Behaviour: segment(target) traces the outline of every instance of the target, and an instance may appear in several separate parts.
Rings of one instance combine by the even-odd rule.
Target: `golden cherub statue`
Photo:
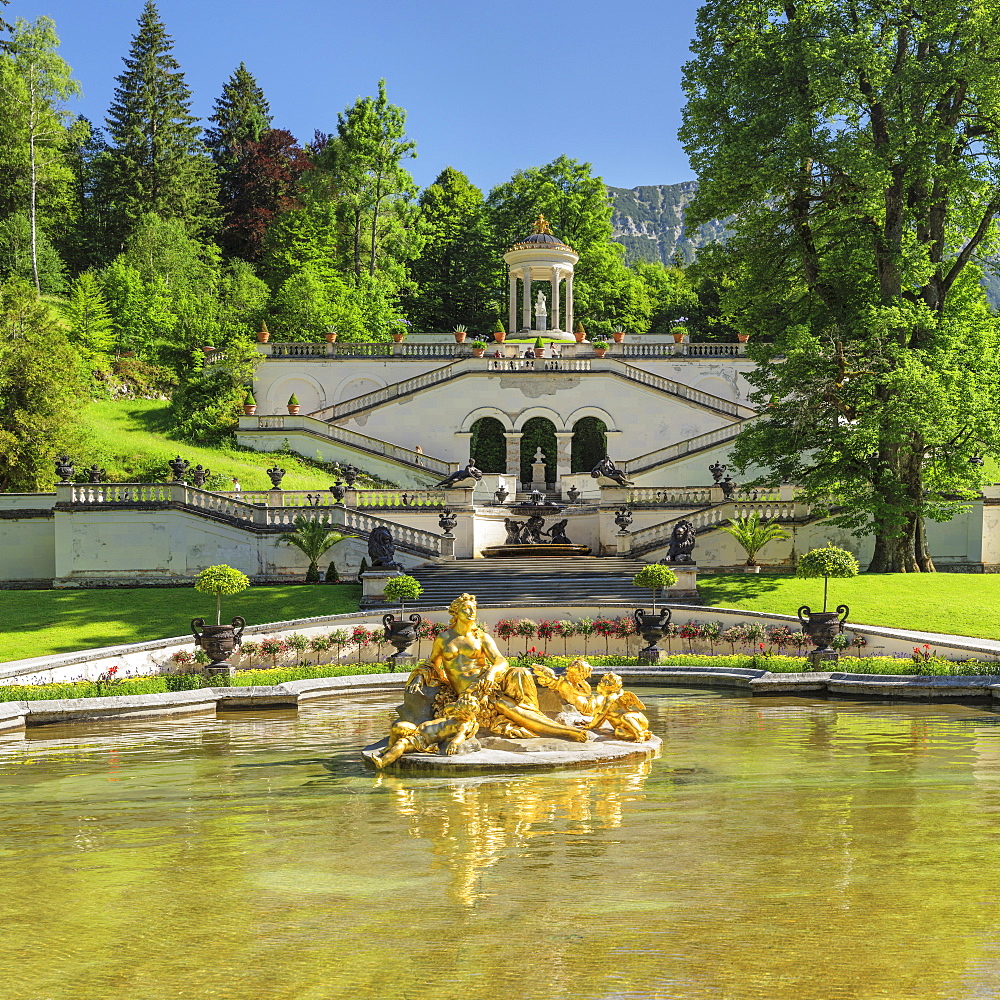
[[[590,715],[589,709],[592,696],[592,690],[588,680],[592,673],[591,665],[583,658],[577,658],[568,665],[562,675],[557,675],[551,667],[540,663],[532,664],[532,669],[539,684],[553,690],[562,698],[563,702],[576,708],[581,714]]]
[[[634,693],[624,690],[621,676],[614,673],[606,673],[601,679],[597,687],[597,692],[590,701],[588,714],[593,716],[585,728],[597,730],[605,721],[611,724],[616,736],[624,740],[643,742],[652,738],[647,718],[643,713],[645,706]]]

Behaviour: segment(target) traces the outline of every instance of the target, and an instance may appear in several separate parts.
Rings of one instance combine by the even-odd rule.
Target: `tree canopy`
[[[692,60],[685,68],[686,109],[682,137],[701,182],[687,218],[691,224],[731,216],[729,242],[702,252],[698,265],[727,276],[719,294],[735,325],[748,332],[768,331],[750,350],[759,366],[750,377],[765,413],[738,438],[734,456],[739,467],[765,466],[763,481],[800,482],[808,499],[857,532],[875,532],[872,571],[932,571],[923,518],[948,519],[981,483],[975,455],[997,453],[997,329],[983,299],[978,261],[997,244],[995,216],[1000,206],[1000,40],[995,33],[996,2],[956,5],[936,0],[915,6],[875,5],[839,0],[803,5],[723,0],[700,9]]]

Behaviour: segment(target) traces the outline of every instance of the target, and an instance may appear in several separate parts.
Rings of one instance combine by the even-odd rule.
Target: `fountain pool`
[[[228,713],[212,718],[38,728],[0,739],[0,996],[6,1000],[168,1000],[179,998],[475,1000],[831,1000],[981,998],[1000,996],[1000,922],[995,873],[1000,863],[1000,714],[969,705],[893,705],[730,695],[712,691],[636,688],[664,745],[660,759],[598,769],[458,779],[371,774],[357,751],[387,731],[398,696],[380,695],[306,703],[298,712]]]

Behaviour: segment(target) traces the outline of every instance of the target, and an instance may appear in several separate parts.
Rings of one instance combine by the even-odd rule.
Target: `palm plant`
[[[764,520],[757,510],[746,516],[730,519],[729,525],[721,526],[721,530],[730,533],[747,554],[746,566],[757,566],[756,557],[763,547],[771,541],[787,539],[791,536],[774,520]]]
[[[277,542],[292,545],[300,549],[309,561],[305,583],[318,583],[320,579],[318,568],[319,559],[334,545],[352,536],[333,529],[325,518],[314,520],[299,515],[295,521],[295,531],[285,532],[278,537]]]

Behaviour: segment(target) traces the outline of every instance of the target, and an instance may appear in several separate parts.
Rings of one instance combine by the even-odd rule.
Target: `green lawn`
[[[36,656],[79,651],[95,647],[153,640],[187,634],[192,617],[214,618],[215,600],[189,587],[170,588],[20,591],[0,590],[0,662]],[[361,588],[354,585],[315,585],[253,586],[243,593],[223,600],[223,617],[226,622],[238,614],[253,624],[357,611]]]
[[[75,456],[78,472],[95,462],[107,470],[109,481],[167,481],[171,475],[166,463],[179,454],[194,466],[198,464],[210,469],[213,475],[206,485],[212,489],[228,489],[235,475],[244,490],[267,489],[272,484],[264,471],[276,462],[287,471],[281,486],[290,490],[327,489],[333,481],[328,473],[301,463],[295,456],[229,448],[199,447],[171,437],[166,400],[92,401],[83,412],[85,438],[81,452]]]
[[[852,579],[829,581],[829,606],[831,610],[843,602],[850,607],[850,620],[856,623],[1000,639],[1000,574],[915,574],[861,575]],[[759,575],[731,574],[701,577],[698,588],[705,605],[794,615],[800,605],[807,604],[814,610],[822,610],[823,580],[808,580],[786,575]]]

